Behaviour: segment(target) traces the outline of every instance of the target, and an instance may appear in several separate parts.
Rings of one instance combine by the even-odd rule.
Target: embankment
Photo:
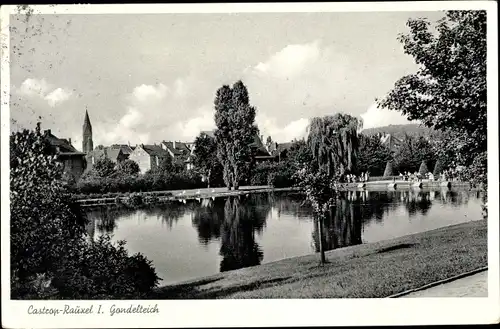
[[[258,266],[222,273],[209,277],[179,284],[160,287],[151,294],[150,299],[203,299],[226,298],[381,298],[412,289],[482,267],[487,266],[487,220],[479,220],[385,241],[348,247],[327,252],[327,264],[319,266],[319,255],[315,254],[283,260]]]

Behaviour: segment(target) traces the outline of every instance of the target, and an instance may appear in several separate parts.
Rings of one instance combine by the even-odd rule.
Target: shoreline
[[[74,194],[76,198],[76,202],[85,207],[109,205],[116,204],[117,201],[126,201],[131,195],[139,195],[143,197],[149,197],[158,199],[158,201],[192,200],[197,199],[244,195],[255,193],[284,192],[299,191],[302,189],[296,187],[290,187],[276,188],[269,186],[244,186],[237,190],[228,191],[227,188],[206,188],[182,190],[159,191],[145,192],[132,192],[100,194],[104,197],[83,197],[83,195]],[[430,189],[434,190],[447,189],[458,189],[462,190],[467,189],[473,191],[480,191],[478,187],[472,187],[470,183],[466,182],[454,182],[448,181],[444,182],[434,181],[423,181],[418,183],[405,181],[397,181],[375,181],[363,183],[344,183],[343,187],[350,191],[358,191],[383,190],[391,191],[400,190],[421,190]]]
[[[487,265],[487,220],[482,219],[373,243],[363,244],[332,250],[326,252],[327,264],[320,266],[318,254],[314,254],[284,259],[256,266],[239,269],[183,282],[157,287],[148,299],[207,299],[230,298],[383,298],[423,286],[432,282],[446,279]]]

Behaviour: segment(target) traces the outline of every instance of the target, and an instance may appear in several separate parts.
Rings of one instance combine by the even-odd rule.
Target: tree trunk
[[[326,263],[324,247],[323,240],[323,218],[324,217],[320,216],[318,218],[318,224],[319,238],[320,258],[320,264],[322,265]]]
[[[210,181],[211,173],[211,169],[209,169],[207,177],[207,183],[209,189],[210,187]]]

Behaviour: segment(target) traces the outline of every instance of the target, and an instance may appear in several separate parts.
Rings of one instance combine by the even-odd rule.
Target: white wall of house
[[[136,162],[138,165],[140,169],[141,174],[143,174],[147,171],[151,169],[151,158],[149,154],[141,147],[137,146],[134,151],[130,154],[129,159]]]

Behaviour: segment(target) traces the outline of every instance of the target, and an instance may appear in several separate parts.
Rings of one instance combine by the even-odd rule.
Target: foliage
[[[436,178],[437,177],[443,172],[444,168],[441,160],[439,159],[438,159],[435,164],[433,172],[433,174]]]
[[[451,132],[439,145],[445,154],[454,158],[452,166],[462,165],[467,167],[462,179],[475,177],[469,173],[484,172],[483,180],[486,181],[485,163],[487,148],[487,93],[486,70],[486,11],[474,10],[465,10],[461,11],[448,11],[445,18],[437,22],[436,33],[432,33],[429,21],[421,19],[410,19],[407,24],[410,29],[409,35],[401,35],[399,40],[403,43],[405,53],[411,55],[419,66],[417,73],[406,76],[397,81],[393,89],[385,99],[379,102],[379,106],[403,112],[410,120],[419,119],[427,126]]]
[[[422,161],[422,162],[419,168],[419,171],[418,171],[420,175],[425,175],[430,172],[429,171],[429,170],[427,166],[426,161]]]
[[[79,249],[75,251],[72,257],[65,257],[59,268],[55,271],[52,286],[57,289],[60,297],[64,299],[107,299],[111,298],[122,299],[137,299],[145,296],[159,281],[151,262],[139,253],[129,257],[123,241],[119,241],[117,245],[112,244],[108,235],[102,235],[94,243],[85,242],[79,243]]]
[[[66,242],[83,234],[84,217],[73,204],[61,183],[62,167],[50,153],[50,147],[40,132],[39,124],[35,131],[25,130],[11,134],[10,139],[10,176],[11,252],[11,276],[23,282],[31,280],[37,273],[43,273],[51,270],[53,265],[68,248]]]
[[[313,159],[312,153],[307,144],[305,140],[301,139],[302,140],[295,140],[292,144],[287,153],[286,164],[293,169],[294,172],[298,170],[311,163]]]
[[[268,185],[281,188],[294,186],[296,182],[294,178],[295,171],[293,166],[287,161],[281,162],[265,162],[257,164],[253,170],[251,177],[250,184],[254,186],[259,186]]]
[[[418,170],[423,160],[432,165],[435,157],[433,149],[429,141],[425,137],[421,136],[416,137],[412,136],[406,136],[402,141],[401,145],[399,146],[394,155],[395,169],[400,172],[403,173],[407,171],[412,173]]]
[[[403,44],[405,53],[411,55],[420,66],[417,73],[406,76],[397,81],[394,88],[384,100],[380,102],[380,106],[395,110],[402,111],[410,120],[419,119],[426,125],[438,129],[452,129],[457,132],[461,132],[467,142],[467,148],[469,152],[477,153],[487,149],[486,138],[486,116],[487,112],[486,99],[487,92],[486,85],[486,11],[447,11],[445,19],[439,21],[436,26],[437,34],[433,34],[429,21],[421,19],[410,19],[407,24],[410,29],[410,34],[400,36],[400,40]]]
[[[383,175],[385,177],[394,176],[393,168],[393,164],[392,161],[388,160]]]
[[[116,164],[113,161],[106,157],[99,159],[95,162],[95,163],[92,168],[92,170],[97,177],[107,177],[111,176],[116,173],[115,172],[115,168]]]
[[[202,182],[200,177],[194,172],[189,171],[175,172],[148,171],[145,175],[139,176],[134,175],[98,178],[92,177],[85,177],[79,180],[73,192],[86,194],[93,193],[100,193],[98,194],[121,192],[138,192],[159,191],[183,189],[189,189],[205,187],[205,183]]]
[[[382,144],[380,139],[376,136],[370,136],[360,135],[360,140],[358,160],[358,173],[368,172],[374,176],[380,176],[384,173],[384,169],[388,160],[392,158],[391,150],[389,148]]]
[[[356,118],[346,114],[338,113],[333,116],[317,117],[312,119],[309,128],[309,134],[307,142],[313,156],[313,166],[325,169],[329,177],[334,177],[338,171],[342,174],[348,172],[352,172],[356,171],[359,143],[357,131],[361,123]]]
[[[127,159],[125,160],[120,162],[117,167],[117,172],[122,175],[134,176],[135,175],[139,174],[140,170],[139,166],[136,162],[132,160]]]
[[[207,179],[208,188],[214,180],[219,180],[218,176],[222,174],[222,167],[220,162],[217,156],[217,145],[215,139],[209,136],[202,132],[195,140],[193,163],[195,168]]]
[[[35,131],[25,130],[10,135],[11,232],[11,297],[16,299],[77,298],[116,298],[139,295],[149,291],[156,285],[158,281],[150,262],[140,255],[129,257],[124,248],[111,245],[107,239],[94,244],[87,241],[84,228],[87,221],[61,181],[62,167],[51,153],[49,145],[40,132],[40,124]]]
[[[215,133],[217,148],[217,155],[223,167],[223,177],[227,187],[230,188],[238,189],[240,181],[242,181],[246,174],[250,172],[253,165],[254,157],[254,150],[251,145],[258,130],[254,123],[255,119],[256,109],[250,105],[248,91],[244,84],[238,80],[231,89],[227,84],[217,90],[215,101],[215,121],[217,128]]]

